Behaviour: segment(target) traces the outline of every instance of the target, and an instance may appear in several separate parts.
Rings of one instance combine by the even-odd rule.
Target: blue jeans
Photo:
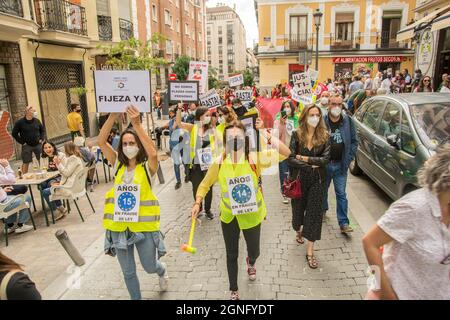
[[[117,251],[117,257],[121,267],[126,285],[132,300],[140,300],[141,298],[140,284],[136,272],[136,265],[134,257],[134,246],[136,246],[142,266],[147,273],[156,273],[160,276],[164,275],[165,271],[164,267],[156,257],[157,249],[153,240],[151,232],[143,232],[146,238],[134,244],[128,246],[127,250],[119,249]]]
[[[326,212],[329,208],[328,203],[328,190],[332,179],[333,181],[336,196],[337,210],[337,216],[338,222],[340,226],[347,225],[349,224],[348,213],[348,202],[346,193],[347,171],[343,172],[342,173],[341,162],[331,162],[327,165],[326,190],[324,202],[324,209]]]
[[[42,191],[43,195],[44,198],[47,203],[51,209],[52,210],[54,211],[57,208],[61,206],[62,206],[62,202],[60,200],[50,201],[49,196],[50,198],[50,188],[47,188]]]
[[[16,221],[20,224],[23,224],[27,222],[30,218],[28,209],[23,209],[19,211],[19,215],[18,222],[17,219],[17,213],[7,218],[6,221],[7,224],[14,224]],[[21,199],[17,199],[13,201],[9,203],[9,204],[5,209],[6,212],[10,211],[18,207],[24,203]],[[31,203],[31,198],[29,195],[25,195],[26,200],[30,205]],[[7,198],[2,202],[7,202],[16,196],[7,196]]]
[[[280,188],[282,195],[283,193],[283,183],[285,179],[288,175],[289,168],[287,159],[280,162],[279,163],[279,170]]]
[[[174,164],[174,170],[177,183],[181,183],[181,179],[180,164]]]

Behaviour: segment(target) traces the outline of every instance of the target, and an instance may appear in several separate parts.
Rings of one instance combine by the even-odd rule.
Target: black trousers
[[[207,172],[208,171],[201,171],[200,166],[201,165],[193,165],[191,169],[190,170],[190,179],[192,183],[193,188],[193,192],[194,202],[196,199],[196,195],[198,188],[205,176]],[[205,202],[205,212],[209,212],[211,210],[211,206],[213,193],[213,188],[212,185],[204,200]]]
[[[230,291],[238,291],[238,263],[240,230],[236,217],[228,224],[221,222],[223,235],[226,247],[227,263],[228,276],[229,278]],[[249,262],[253,266],[260,254],[260,243],[261,223],[253,228],[242,230],[246,242]]]

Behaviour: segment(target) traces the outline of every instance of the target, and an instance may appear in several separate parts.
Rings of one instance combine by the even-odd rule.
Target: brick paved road
[[[322,239],[316,245],[316,254],[321,268],[314,270],[308,268],[305,258],[306,245],[298,245],[294,240],[295,235],[291,228],[291,206],[283,204],[278,189],[278,176],[264,176],[264,192],[268,210],[268,217],[262,226],[261,255],[256,264],[258,279],[252,283],[247,280],[245,261],[245,242],[241,236],[240,253],[239,285],[242,299],[361,299],[366,291],[366,263],[361,244],[362,231],[353,219],[355,231],[350,239],[340,234],[335,215],[329,214],[330,220],[323,224]],[[170,180],[159,193],[162,215],[162,229],[166,234],[166,246],[169,253],[161,259],[167,264],[171,283],[167,292],[160,293],[156,275],[147,275],[138,263],[139,276],[143,298],[148,299],[228,299],[229,295],[226,269],[225,248],[218,218],[211,221],[204,220],[201,226],[197,228],[194,243],[198,250],[196,256],[180,252],[179,245],[187,239],[190,224],[189,213],[192,202],[191,184],[184,184],[178,191],[174,191],[174,181]],[[103,238],[101,234],[84,253],[90,262],[81,270],[82,274],[78,288],[65,289],[63,284],[59,283],[59,290],[53,290],[58,284],[53,283],[45,292],[49,298],[72,299],[129,299],[117,259],[102,254]],[[218,186],[214,193],[213,208],[218,208]],[[334,195],[330,200],[330,208],[335,209]],[[98,204],[102,200],[101,194],[96,194]],[[96,228],[96,234],[103,233]]]

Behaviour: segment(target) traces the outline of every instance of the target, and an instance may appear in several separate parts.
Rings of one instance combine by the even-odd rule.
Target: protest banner
[[[133,105],[138,108],[140,112],[150,112],[152,100],[151,96],[150,75],[149,71],[141,71],[139,70],[131,71],[94,70],[95,91],[97,112],[103,112],[107,113],[114,112],[125,112],[126,106]]]
[[[199,81],[169,81],[169,102],[197,102],[199,95]]]
[[[221,106],[221,102],[220,98],[215,89],[211,89],[203,95],[199,97],[200,103],[200,105],[210,108],[218,107]]]
[[[242,103],[243,102],[251,102],[253,97],[253,91],[251,90],[237,90],[235,93],[236,98],[240,99]]]
[[[308,69],[308,71],[307,72],[310,77],[311,81],[313,82],[317,81],[318,78],[318,74],[319,72],[313,69]]]
[[[294,84],[294,88],[295,92],[299,95],[312,95],[312,89],[310,75],[305,72],[303,73],[297,73],[292,75],[293,80]]]
[[[242,74],[240,74],[233,76],[229,77],[228,82],[229,80],[229,86],[231,87],[235,87],[243,84],[244,83],[244,79]]]
[[[199,92],[200,94],[204,94],[207,90],[208,82],[208,62],[196,61],[190,61],[189,67],[189,71],[188,80],[191,81],[198,81],[199,83]]]

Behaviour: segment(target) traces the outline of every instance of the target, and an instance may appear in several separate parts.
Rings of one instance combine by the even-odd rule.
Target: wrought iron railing
[[[102,41],[111,41],[112,39],[112,25],[111,18],[110,16],[106,16],[98,15],[97,17],[98,23],[98,27],[99,39]]]
[[[42,30],[55,30],[73,33],[80,35],[87,35],[87,28],[85,8],[81,6],[62,0],[34,0],[36,16],[36,21]]]
[[[312,34],[287,34],[286,36],[285,34],[285,39],[284,46],[286,51],[304,49],[308,48],[308,47],[313,45],[314,35]]]
[[[360,49],[361,37],[361,33],[359,32],[353,32],[355,33],[341,34],[330,34],[330,49],[333,50],[345,50]]]
[[[391,37],[391,32],[389,31],[384,31],[380,32],[377,32],[377,38],[376,45],[377,49],[407,49],[409,44],[405,41],[398,41],[397,42],[396,37]]]
[[[0,0],[0,12],[4,13],[21,17],[23,17],[23,13],[22,2],[19,0]]]
[[[133,37],[134,32],[133,31],[133,24],[131,21],[124,19],[120,18],[119,20],[120,30],[120,34],[121,40],[127,40]]]

